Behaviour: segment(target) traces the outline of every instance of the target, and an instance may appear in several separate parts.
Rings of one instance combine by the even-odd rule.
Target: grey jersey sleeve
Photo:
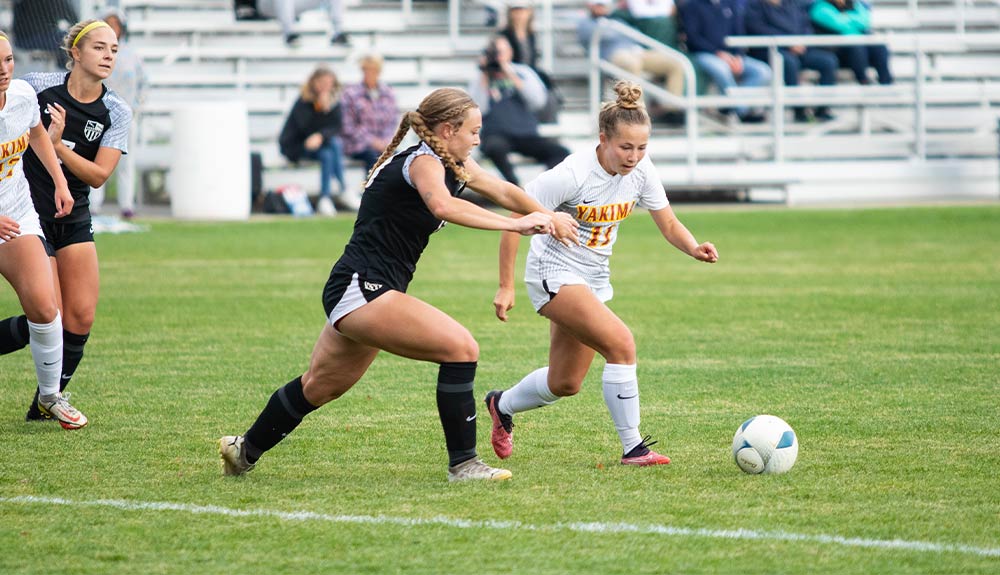
[[[129,130],[132,119],[132,109],[115,92],[108,90],[104,97],[104,102],[109,112],[111,124],[110,129],[105,132],[101,140],[101,147],[107,147],[121,150],[124,155],[128,153]]]
[[[34,73],[28,73],[21,78],[28,83],[34,90],[36,94],[54,86],[62,84],[65,78],[65,73],[61,72],[49,73]]]

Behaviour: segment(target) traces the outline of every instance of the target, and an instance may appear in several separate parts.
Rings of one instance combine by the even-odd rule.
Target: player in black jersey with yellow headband
[[[118,45],[117,37],[111,27],[101,20],[86,20],[71,27],[63,42],[63,49],[69,56],[68,73],[27,74],[24,78],[36,91],[43,123],[51,139],[75,203],[70,214],[56,220],[53,181],[36,154],[29,149],[24,155],[24,169],[45,236],[46,250],[54,264],[56,291],[63,318],[63,361],[61,389],[65,389],[80,362],[94,319],[98,298],[99,284],[98,261],[89,208],[90,187],[100,187],[113,172],[122,154],[126,153],[131,110],[114,92],[108,90],[103,83],[113,71]],[[24,347],[27,342],[22,316],[0,321],[0,353],[8,353]],[[37,395],[25,417],[29,420],[45,418],[37,408]]]
[[[322,296],[327,322],[315,346],[307,372],[275,391],[253,425],[243,436],[226,436],[219,440],[225,475],[240,475],[252,469],[258,458],[292,431],[308,413],[344,394],[360,379],[381,349],[408,358],[438,363],[437,403],[449,457],[448,480],[502,480],[512,477],[509,471],[490,467],[480,460],[476,451],[476,408],[473,390],[479,346],[468,330],[447,314],[405,292],[430,235],[448,222],[479,229],[515,231],[525,235],[547,233],[564,242],[576,242],[576,224],[569,215],[549,212],[519,188],[485,172],[469,155],[478,142],[483,117],[473,101],[461,89],[437,89],[423,100],[417,110],[404,114],[393,140],[371,170],[350,241],[331,272]],[[466,185],[506,208],[531,215],[515,220],[479,207],[458,197]],[[412,126],[421,142],[393,156],[394,151]]]

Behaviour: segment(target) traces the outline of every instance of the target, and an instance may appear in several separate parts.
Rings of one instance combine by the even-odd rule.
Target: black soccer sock
[[[444,431],[449,458],[449,466],[453,466],[476,457],[476,403],[473,391],[477,362],[440,363],[436,396],[439,415]]]
[[[89,338],[89,333],[80,335],[64,330],[63,335],[63,359],[62,374],[60,384],[60,391],[65,390],[74,374],[84,355],[84,347]]]
[[[307,401],[304,395],[301,375],[274,392],[263,410],[244,436],[244,443],[249,463],[255,463],[263,453],[274,447],[298,426],[306,415],[318,408]]]
[[[22,315],[8,318],[0,321],[0,355],[5,355],[22,349],[30,343],[30,333],[26,316]]]

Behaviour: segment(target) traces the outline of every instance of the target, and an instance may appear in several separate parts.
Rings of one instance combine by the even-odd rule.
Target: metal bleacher
[[[710,111],[722,96],[700,97],[693,120],[696,131],[655,126],[649,149],[669,191],[735,190],[747,198],[771,198],[768,188],[789,202],[936,197],[997,197],[997,124],[1000,113],[1000,4],[995,0],[874,0],[874,32],[885,36],[891,49],[895,86],[857,86],[849,76],[833,90],[810,85],[781,93],[784,103],[831,104],[838,119],[824,124],[774,123],[742,125],[724,121]],[[169,169],[171,110],[181,102],[236,99],[248,104],[251,148],[263,154],[267,187],[293,182],[312,190],[318,185],[315,168],[299,169],[287,165],[277,152],[276,137],[305,77],[320,62],[332,66],[343,84],[360,80],[357,57],[372,50],[386,58],[383,79],[393,86],[402,109],[412,109],[432,87],[466,85],[476,72],[474,61],[489,36],[482,5],[474,0],[427,1],[349,0],[345,22],[352,46],[330,46],[324,15],[308,12],[300,18],[301,43],[295,48],[285,46],[277,23],[268,21],[236,22],[230,0],[119,0],[129,19],[130,41],[142,56],[150,84],[141,114],[142,136],[136,155],[146,169]],[[583,13],[582,0],[536,0],[536,30],[542,38],[544,68],[551,71],[565,100],[559,123],[543,127],[573,150],[587,149],[597,139],[591,92],[593,66],[575,37],[575,22]],[[774,93],[735,91],[733,99],[772,107]],[[517,169],[525,181],[542,168],[522,160]],[[361,167],[349,167],[349,183],[363,180]],[[598,75],[598,90],[607,86],[608,74]]]

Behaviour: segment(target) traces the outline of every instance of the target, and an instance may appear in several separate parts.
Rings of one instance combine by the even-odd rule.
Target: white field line
[[[958,553],[986,557],[1000,557],[1000,547],[978,547],[969,545],[920,541],[856,538],[822,534],[815,535],[786,532],[743,529],[734,530],[676,527],[664,525],[597,522],[576,523],[531,524],[514,521],[469,520],[444,517],[420,518],[397,517],[384,515],[334,515],[307,511],[287,512],[264,509],[239,509],[210,505],[195,505],[179,503],[118,500],[74,500],[52,497],[16,496],[12,497],[0,497],[0,504],[15,504],[63,505],[73,507],[105,507],[128,511],[175,511],[187,513],[233,517],[252,517],[274,518],[287,521],[317,521],[331,523],[364,524],[381,524],[409,527],[429,525],[466,529],[470,528],[550,532],[570,531],[609,534],[627,533],[737,540],[782,541],[855,547],[937,553]]]

